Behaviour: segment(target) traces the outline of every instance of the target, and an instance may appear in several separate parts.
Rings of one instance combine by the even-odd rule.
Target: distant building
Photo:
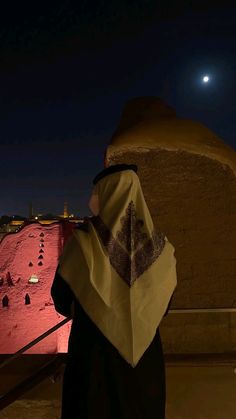
[[[31,201],[29,204],[29,220],[32,219],[33,219],[33,206]]]
[[[68,206],[67,202],[64,202],[64,218],[68,218],[69,217],[68,210]]]
[[[64,205],[64,210],[62,215],[45,214],[39,213],[34,213],[32,202],[29,203],[29,215],[28,219],[23,217],[17,216],[7,217],[6,224],[0,225],[0,241],[8,233],[14,233],[19,231],[25,224],[38,222],[42,225],[47,225],[58,222],[58,221],[67,219],[71,223],[78,223],[83,221],[83,218],[79,217],[75,217],[74,214],[69,214],[68,208],[68,204],[65,200]]]

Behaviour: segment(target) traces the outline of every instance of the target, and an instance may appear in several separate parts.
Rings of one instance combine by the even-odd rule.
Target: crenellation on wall
[[[63,231],[59,222],[45,226],[37,223],[33,223],[26,226],[16,233],[6,236],[0,244],[0,276],[3,280],[0,289],[1,300],[7,294],[9,300],[8,307],[4,307],[1,303],[0,312],[1,317],[0,328],[0,353],[13,353],[33,340],[60,321],[64,317],[58,315],[55,310],[50,294],[50,289],[58,263],[59,253],[62,249],[58,247],[58,242],[63,240]],[[68,336],[68,331],[59,331],[54,333],[31,349],[26,353],[57,353],[58,341],[61,332],[64,339],[60,338],[60,348],[66,347],[66,342],[63,344],[62,340],[67,340]],[[35,280],[31,284],[29,281],[33,276]],[[38,264],[39,261],[43,261],[43,264]],[[42,243],[43,245],[43,257],[42,254]]]

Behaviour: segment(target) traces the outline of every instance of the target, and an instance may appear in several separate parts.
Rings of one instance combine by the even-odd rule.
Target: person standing
[[[52,286],[51,293],[57,311],[65,316],[73,318],[68,347],[68,357],[63,379],[62,406],[61,419],[164,419],[166,399],[165,365],[159,327],[162,318],[167,314],[172,296],[177,284],[175,250],[165,234],[155,229],[149,210],[145,201],[135,165],[118,164],[105,169],[95,177],[93,190],[89,203],[93,216],[74,230],[62,253]]]

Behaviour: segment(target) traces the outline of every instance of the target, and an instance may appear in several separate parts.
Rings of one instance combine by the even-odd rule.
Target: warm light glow
[[[37,220],[38,218],[36,215],[35,219]]]
[[[31,276],[29,280],[29,283],[38,283],[39,281],[39,280],[36,274],[35,274],[31,275]]]

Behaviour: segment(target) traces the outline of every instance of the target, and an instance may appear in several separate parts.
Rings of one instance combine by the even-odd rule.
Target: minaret
[[[29,219],[32,219],[33,217],[33,206],[31,201],[29,204]]]
[[[64,215],[63,213],[64,218],[68,218],[69,217],[68,210],[68,206],[67,202],[64,202]]]

